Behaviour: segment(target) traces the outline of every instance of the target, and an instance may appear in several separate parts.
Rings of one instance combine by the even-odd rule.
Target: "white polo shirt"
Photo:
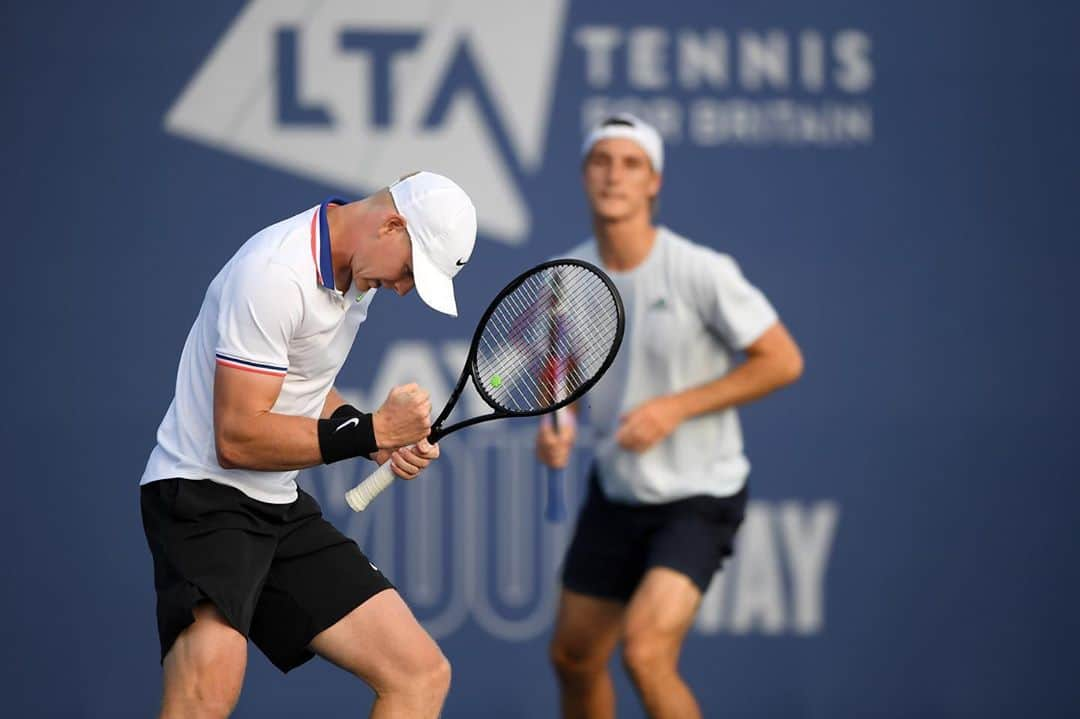
[[[736,411],[732,408],[695,417],[682,423],[668,438],[641,454],[621,448],[614,439],[622,415],[649,399],[698,386],[727,374],[736,363],[736,353],[754,342],[779,319],[764,295],[747,281],[732,258],[659,227],[653,248],[642,263],[626,273],[606,270],[621,294],[626,312],[626,331],[621,349],[609,371],[584,398],[596,436],[596,462],[602,489],[611,499],[628,503],[663,503],[694,495],[731,496],[744,486],[749,470]],[[602,266],[595,241],[591,239],[568,252],[568,256]]]
[[[209,479],[239,489],[253,499],[270,503],[288,503],[297,499],[296,471],[261,471],[222,468],[217,460],[213,426],[213,393],[215,369],[218,364],[248,372],[284,377],[283,385],[272,412],[318,419],[326,398],[366,316],[375,291],[342,293],[335,288],[326,204],[344,204],[343,200],[331,199],[296,216],[263,229],[246,242],[211,282],[181,355],[174,397],[157,432],[157,443],[150,456],[140,484],[167,478]]]

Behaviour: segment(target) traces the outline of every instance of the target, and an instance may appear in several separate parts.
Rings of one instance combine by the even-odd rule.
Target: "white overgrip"
[[[345,496],[348,504],[355,512],[363,511],[375,498],[391,484],[396,477],[392,469],[391,462],[388,460],[358,485],[347,492]]]

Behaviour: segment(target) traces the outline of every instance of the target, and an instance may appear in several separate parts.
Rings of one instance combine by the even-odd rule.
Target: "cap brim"
[[[418,244],[413,240],[412,245],[412,269],[415,288],[421,299],[430,307],[440,312],[456,317],[457,311],[452,279],[441,272]]]

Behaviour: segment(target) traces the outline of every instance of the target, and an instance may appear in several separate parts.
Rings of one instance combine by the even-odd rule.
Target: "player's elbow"
[[[805,365],[803,355],[797,347],[793,347],[786,357],[781,369],[782,381],[785,386],[793,383],[799,379],[803,374]]]
[[[243,438],[237,433],[220,423],[216,425],[214,434],[216,457],[218,464],[224,469],[238,469],[247,467],[247,460],[245,455]]]
[[[237,469],[243,467],[243,454],[237,444],[228,441],[221,437],[217,437],[215,442],[216,458],[219,465],[224,469]]]
[[[797,347],[793,345],[781,351],[773,353],[769,359],[773,389],[777,389],[788,386],[796,381],[802,376],[804,369],[804,361],[801,353]]]

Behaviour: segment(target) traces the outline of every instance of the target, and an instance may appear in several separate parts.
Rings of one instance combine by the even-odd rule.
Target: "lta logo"
[[[388,183],[405,171],[423,168],[446,173],[468,190],[479,208],[480,232],[492,239],[516,245],[526,239],[531,225],[528,207],[518,184],[518,177],[539,170],[554,88],[554,74],[564,18],[565,0],[542,3],[519,0],[431,3],[414,0],[374,4],[337,0],[300,4],[255,0],[245,7],[169,111],[164,126],[172,133],[362,195]]]

